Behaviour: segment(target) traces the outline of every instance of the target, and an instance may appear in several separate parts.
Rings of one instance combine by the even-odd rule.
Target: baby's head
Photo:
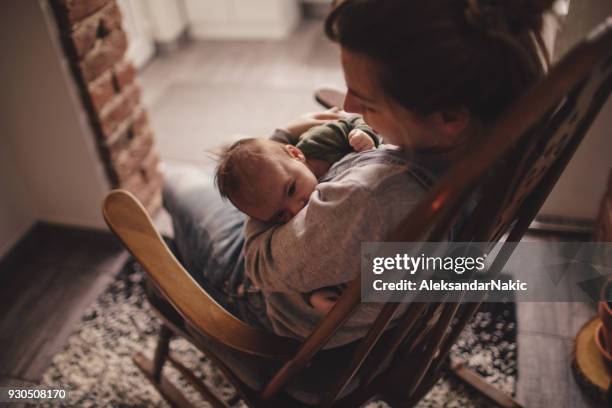
[[[259,220],[269,222],[285,222],[290,219],[305,206],[317,183],[317,179],[311,170],[306,166],[304,154],[294,146],[285,144],[262,138],[249,138],[237,141],[221,154],[217,167],[215,181],[222,197],[227,198],[241,211],[250,216]]]

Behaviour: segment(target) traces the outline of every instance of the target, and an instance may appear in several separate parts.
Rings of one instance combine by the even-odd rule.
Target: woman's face
[[[365,122],[384,138],[385,143],[394,144],[404,148],[421,149],[442,148],[451,147],[456,141],[456,137],[450,137],[440,125],[441,114],[435,114],[424,116],[406,109],[385,93],[377,79],[379,71],[378,65],[375,61],[363,54],[351,52],[341,47],[341,59],[346,83],[348,90],[344,102],[344,109],[349,112],[357,113],[363,115]]]

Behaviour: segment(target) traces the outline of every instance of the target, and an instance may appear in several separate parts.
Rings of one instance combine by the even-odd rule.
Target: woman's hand
[[[334,107],[327,110],[319,112],[313,112],[302,115],[301,117],[290,123],[280,128],[289,133],[296,138],[297,138],[303,133],[312,127],[325,124],[330,121],[346,118],[349,115],[344,111],[336,107]]]

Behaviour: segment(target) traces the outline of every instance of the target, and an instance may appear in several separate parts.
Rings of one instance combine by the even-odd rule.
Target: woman
[[[239,318],[284,336],[305,338],[323,315],[304,300],[304,295],[323,287],[340,285],[356,278],[360,270],[360,243],[367,241],[384,241],[389,233],[410,211],[435,178],[447,169],[469,143],[477,143],[483,129],[511,102],[543,74],[541,41],[537,41],[542,24],[542,14],[553,1],[431,0],[427,2],[403,0],[346,0],[328,16],[325,26],[328,37],[340,44],[342,65],[348,89],[344,105],[345,110],[362,114],[367,123],[383,136],[386,142],[397,146],[347,156],[332,167],[310,198],[309,202],[289,223],[272,226],[249,219],[243,229],[243,217],[212,190],[212,180],[200,174],[174,172],[168,175],[164,193],[165,204],[173,219],[178,250],[187,268],[207,291]],[[329,343],[330,347],[345,344],[363,336],[379,310],[378,305],[367,304],[359,309]],[[297,122],[280,131],[292,136],[323,120],[336,118],[341,112],[329,111]]]

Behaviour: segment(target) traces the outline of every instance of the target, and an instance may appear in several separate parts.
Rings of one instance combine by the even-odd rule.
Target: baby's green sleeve
[[[324,160],[330,163],[336,162],[349,153],[355,151],[349,143],[348,136],[353,129],[359,129],[365,132],[371,137],[375,147],[379,146],[382,140],[379,136],[375,134],[369,126],[367,126],[361,117],[357,115],[349,118],[330,122],[324,125],[316,126],[301,134],[296,145],[304,154],[307,158]]]

